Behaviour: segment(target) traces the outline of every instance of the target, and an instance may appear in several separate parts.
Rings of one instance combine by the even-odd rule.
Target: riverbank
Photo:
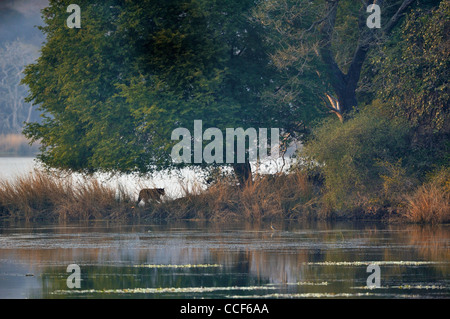
[[[373,202],[363,202],[352,210],[342,211],[334,210],[321,198],[322,186],[320,182],[303,172],[297,171],[285,174],[255,176],[253,182],[242,188],[236,185],[232,177],[219,180],[206,189],[202,187],[185,188],[183,197],[173,199],[165,197],[159,202],[154,202],[144,205],[136,205],[136,195],[122,186],[113,187],[91,177],[86,177],[81,180],[76,180],[69,175],[59,176],[44,171],[36,170],[28,175],[9,180],[0,180],[0,218],[6,218],[31,220],[128,220],[137,218],[142,219],[199,219],[229,221],[259,221],[308,219],[313,220],[360,219],[413,222],[418,223],[445,223],[450,221],[450,196],[448,180],[432,181],[419,187],[416,191],[391,200],[391,207],[388,200]]]

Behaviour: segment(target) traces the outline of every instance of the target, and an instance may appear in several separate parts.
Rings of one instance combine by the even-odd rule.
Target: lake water
[[[429,228],[415,226],[354,223],[275,223],[273,231],[268,224],[218,224],[202,222],[138,223],[128,225],[105,222],[58,224],[14,223],[3,221],[0,225],[0,298],[241,298],[450,298],[450,292],[450,230],[448,226]],[[368,264],[378,264],[380,272],[380,288],[367,288]],[[77,264],[80,268],[80,288],[68,288],[67,278],[72,274],[66,271],[69,264]]]
[[[34,168],[39,166],[35,161],[35,159],[30,157],[0,157],[0,179],[11,179],[15,177],[24,175],[30,173]]]
[[[177,221],[153,223],[135,223],[126,224],[102,221],[96,222],[56,224],[16,222],[0,219],[0,298],[233,298],[237,297],[254,298],[450,298],[450,225],[427,227],[415,225],[387,224],[368,222],[351,223],[273,222],[274,230],[266,223],[212,223],[197,221]],[[33,159],[0,159],[0,178],[10,178],[33,170]],[[70,274],[66,268],[72,264],[78,265],[80,270],[80,288],[71,288],[66,284]],[[367,287],[369,264],[379,268],[380,287],[375,288]]]

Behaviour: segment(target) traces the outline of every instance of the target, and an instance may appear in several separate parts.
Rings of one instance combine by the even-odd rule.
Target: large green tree
[[[309,98],[311,102],[325,106],[342,120],[346,115],[358,106],[357,96],[361,75],[368,56],[374,47],[383,43],[390,35],[414,0],[386,1],[320,0],[316,1],[302,0],[267,0],[260,3],[255,13],[256,19],[269,30],[267,34],[275,49],[272,55],[273,64],[285,75],[286,82],[276,90],[273,99],[280,101],[290,100],[292,104],[301,107],[305,100],[305,94],[299,94],[303,90],[307,90],[311,94]],[[366,22],[370,14],[366,8],[371,4],[376,4],[380,6],[381,28],[369,28]]]
[[[28,100],[39,106],[43,113],[43,123],[29,123],[25,130],[28,137],[42,143],[40,159],[49,166],[74,171],[91,172],[102,170],[117,172],[150,172],[156,169],[174,167],[169,153],[174,143],[171,139],[171,133],[175,128],[182,127],[192,130],[194,119],[201,119],[204,127],[216,127],[223,130],[227,127],[279,127],[287,117],[279,109],[268,107],[262,102],[263,94],[276,84],[276,75],[271,71],[265,41],[261,36],[262,26],[251,22],[250,13],[255,4],[253,0],[210,1],[206,0],[105,0],[93,1],[81,0],[77,2],[81,9],[81,28],[67,28],[66,21],[70,14],[66,10],[71,1],[51,0],[42,14],[46,25],[41,28],[47,38],[36,63],[27,67],[24,82],[31,88]]]

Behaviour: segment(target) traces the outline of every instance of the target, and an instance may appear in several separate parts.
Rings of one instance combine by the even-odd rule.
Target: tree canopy
[[[228,127],[271,127],[279,118],[279,110],[265,107],[261,101],[264,91],[273,86],[274,78],[268,71],[270,67],[264,41],[260,36],[259,25],[251,23],[250,16],[254,1],[208,1],[204,0],[124,1],[117,0],[97,1],[79,1],[82,17],[82,27],[70,29],[66,25],[68,1],[54,1],[43,12],[45,26],[41,28],[47,39],[38,62],[27,67],[24,82],[29,85],[31,93],[27,100],[39,105],[44,114],[43,122],[28,124],[25,131],[28,137],[42,142],[41,160],[52,167],[89,172],[100,170],[127,172],[136,171],[144,173],[160,167],[171,167],[170,150],[173,143],[170,139],[172,130],[178,127],[192,128],[194,119],[201,119],[204,125],[221,129]]]
[[[274,63],[285,75],[286,81],[278,95],[278,99],[304,100],[308,95],[299,88],[309,88],[309,99],[315,99],[316,106],[318,100],[341,119],[348,113],[358,106],[356,92],[359,87],[361,74],[367,57],[372,49],[386,40],[394,28],[398,26],[404,13],[412,6],[413,0],[405,0],[388,2],[382,1],[372,1],[322,0],[318,1],[298,0],[270,0],[262,1],[258,8],[256,16],[260,22],[272,31],[268,35],[276,48],[272,56]],[[382,8],[380,28],[369,28],[367,22],[370,13],[366,13],[369,3],[375,3]]]
[[[413,126],[418,126],[427,131],[443,132],[450,133],[449,120],[450,112],[448,104],[450,94],[448,80],[450,76],[450,37],[449,33],[450,21],[450,1],[442,1],[439,6],[431,8],[418,8],[409,15],[402,26],[395,35],[383,48],[383,54],[373,61],[372,65],[377,68],[376,86],[380,88],[378,96],[390,104],[394,115],[409,119]]]

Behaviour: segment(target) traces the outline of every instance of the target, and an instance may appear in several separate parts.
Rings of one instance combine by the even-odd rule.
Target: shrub
[[[323,207],[327,210],[340,211],[353,211],[361,209],[369,210],[373,207],[384,207],[385,189],[393,186],[398,187],[402,182],[398,179],[405,176],[409,173],[402,166],[401,159],[407,157],[409,144],[409,128],[404,122],[391,120],[385,116],[375,107],[367,107],[343,123],[334,118],[328,119],[314,130],[312,139],[307,143],[299,155],[302,159],[301,162],[318,167],[324,179]],[[388,180],[393,177],[397,180]],[[396,168],[390,170],[386,168]]]
[[[450,222],[450,168],[445,168],[440,170],[427,182],[421,186],[412,194],[406,196],[406,206],[403,215],[407,220],[418,223],[433,223]]]

